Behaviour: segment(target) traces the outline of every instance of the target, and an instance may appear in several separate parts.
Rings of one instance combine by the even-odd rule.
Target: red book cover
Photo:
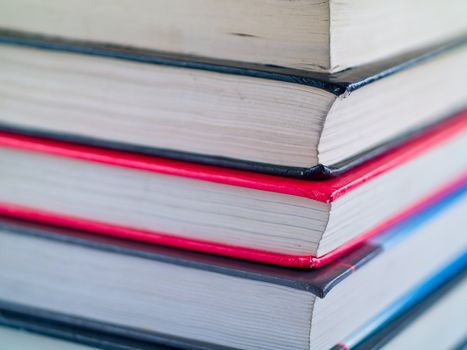
[[[190,163],[146,156],[54,141],[4,132],[0,132],[0,147],[17,149],[77,159],[84,161],[102,163],[109,165],[165,174],[230,185],[303,197],[322,202],[329,203],[364,184],[434,148],[455,136],[465,132],[467,128],[467,110],[414,137],[403,144],[359,166],[336,178],[323,181],[309,181]],[[340,256],[389,227],[420,210],[455,190],[467,184],[467,168],[463,174],[440,188],[434,189],[430,195],[416,202],[402,211],[336,249],[322,256],[297,256],[280,254],[241,247],[231,246],[179,237],[156,231],[145,231],[128,227],[115,226],[110,223],[98,222],[82,218],[61,215],[36,209],[26,208],[6,203],[0,202],[0,215],[4,215],[104,234],[149,242],[175,247],[278,265],[304,268],[319,267]]]

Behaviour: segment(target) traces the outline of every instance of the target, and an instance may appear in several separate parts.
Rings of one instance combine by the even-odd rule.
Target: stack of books
[[[426,1],[139,0],[65,1],[2,0],[0,7],[0,311],[0,343],[20,349],[90,349],[284,349],[453,348],[467,345],[467,88],[467,2],[462,0]]]

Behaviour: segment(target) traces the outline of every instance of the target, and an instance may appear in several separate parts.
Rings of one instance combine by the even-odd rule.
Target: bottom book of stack
[[[371,349],[442,349],[461,350],[467,348],[467,335],[465,327],[465,315],[463,311],[467,309],[467,271],[465,270],[450,278],[431,279],[417,288],[425,291],[422,298],[408,298],[409,302],[402,301],[384,315],[373,322],[376,327],[375,332],[361,332],[349,339],[347,343],[342,342],[336,345],[332,350],[348,349],[358,350]],[[105,333],[101,333],[77,326],[72,326],[32,315],[15,312],[0,310],[0,337],[3,348],[10,350],[93,350],[101,349],[114,350],[174,350],[177,348],[114,336]],[[447,324],[452,325],[448,328],[443,327]],[[443,328],[444,332],[439,332],[439,328]],[[420,292],[414,294],[421,297]],[[430,283],[435,288],[429,288]]]
[[[4,218],[0,220],[0,323],[7,327],[0,330],[4,345],[20,328],[39,333],[43,336],[24,333],[22,349],[27,349],[28,337],[33,337],[38,344],[57,342],[59,348],[79,349],[89,347],[123,349],[304,349],[405,347],[417,348],[422,340],[441,346],[462,346],[467,332],[467,320],[465,314],[466,295],[467,239],[465,228],[467,224],[467,187],[464,186],[415,215],[326,266],[313,271],[282,268],[193,253],[112,238],[32,224]],[[443,336],[426,332],[440,324],[445,324]],[[44,337],[51,336],[84,344],[80,345]],[[49,350],[56,345],[43,345]]]

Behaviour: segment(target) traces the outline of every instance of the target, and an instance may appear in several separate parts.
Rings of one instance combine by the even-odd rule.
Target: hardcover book
[[[466,184],[467,116],[464,112],[392,150],[338,177],[327,181],[313,182],[193,164],[120,152],[111,151],[7,133],[0,133],[0,178],[0,213],[7,215],[104,234],[279,265],[307,268],[321,266],[332,260],[405,217],[411,215],[430,203]]]
[[[9,317],[18,320],[20,314],[76,326],[117,336],[190,349],[328,349],[385,310],[402,297],[442,269],[449,271],[465,269],[467,261],[465,250],[467,239],[464,229],[466,224],[467,192],[464,188],[360,247],[320,269],[309,271],[276,267],[181,251],[73,231],[50,228],[4,219],[0,224],[0,308]]]
[[[397,349],[420,349],[433,347],[437,349],[457,349],[463,342],[467,329],[466,317],[462,311],[466,303],[467,272],[466,263],[467,255],[464,255],[464,261],[461,259],[447,268],[442,269],[391,305],[378,315],[333,347],[332,350],[355,350],[392,348]],[[443,332],[439,332],[439,328],[443,328]],[[433,337],[426,336],[432,334]]]
[[[463,278],[454,286],[443,295],[437,295],[438,298],[434,298],[428,299],[426,303],[421,304],[403,317],[399,318],[389,331],[384,334],[380,334],[378,338],[373,338],[365,345],[376,344],[382,349],[429,348],[459,350],[465,349],[467,345],[467,319],[464,311],[467,307],[467,278]]]
[[[371,0],[326,0],[289,1],[231,0],[139,0],[137,4],[129,0],[101,0],[97,3],[91,0],[43,0],[39,2],[32,0],[2,0],[0,15],[0,27],[55,36],[68,39],[94,41],[104,46],[111,44],[129,47],[176,53],[204,58],[208,57],[232,61],[272,65],[312,71],[339,71],[436,43],[466,32],[467,4],[462,0],[427,1],[419,0]]]
[[[4,69],[0,70],[0,128],[26,134],[188,161],[303,178],[321,178],[334,176],[398,144],[412,135],[440,121],[467,106],[467,92],[464,85],[467,75],[467,49],[465,36],[424,49],[334,74],[306,72],[275,67],[240,65],[233,66],[215,61],[193,61],[184,57],[156,56],[144,51],[130,51],[84,43],[63,41],[15,32],[0,31],[0,63]]]
[[[392,311],[383,313],[372,322],[376,324],[376,332],[358,332],[349,337],[345,342],[341,342],[332,348],[332,350],[342,350],[385,349],[394,346],[398,348],[427,348],[433,345],[434,340],[437,344],[437,349],[445,348],[460,350],[465,342],[462,337],[465,333],[465,317],[462,313],[465,307],[467,288],[467,270],[460,260],[458,265],[454,264],[450,265],[447,273],[442,271],[438,272],[421,285],[416,287],[416,297],[406,296],[395,304]],[[8,309],[0,309],[0,339],[9,349],[34,350],[42,349],[47,350],[89,350],[93,349],[120,350],[176,350],[176,348],[154,343],[118,336],[105,332],[89,329],[82,325],[78,326],[41,317],[35,314],[34,310],[26,309],[21,312]],[[447,332],[439,332],[441,325],[448,323],[452,325]],[[428,333],[436,335],[436,339],[430,339],[427,344],[426,334]],[[417,293],[423,287],[423,293]],[[455,314],[456,322],[452,322]],[[419,329],[425,334],[420,335]],[[409,299],[408,303],[403,299]],[[429,294],[425,295],[427,290]]]

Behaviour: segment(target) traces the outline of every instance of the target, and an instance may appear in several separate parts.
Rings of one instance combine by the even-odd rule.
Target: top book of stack
[[[71,0],[66,2],[58,0],[3,0],[0,13],[0,24],[6,28],[78,40],[99,42],[127,47],[134,47],[198,57],[283,67],[306,71],[335,72],[377,61],[392,56],[439,43],[462,34],[465,30],[465,17],[467,2],[460,0],[432,1],[428,4],[422,0],[372,0],[304,0],[294,1],[272,0],[141,0],[137,2],[130,0],[113,1]]]
[[[291,177],[317,180],[336,176],[380,154],[465,108],[467,101],[465,85],[467,74],[467,2],[462,0],[432,1],[362,1],[204,0],[139,0],[66,1],[2,0],[0,11],[0,130],[167,158]]]

